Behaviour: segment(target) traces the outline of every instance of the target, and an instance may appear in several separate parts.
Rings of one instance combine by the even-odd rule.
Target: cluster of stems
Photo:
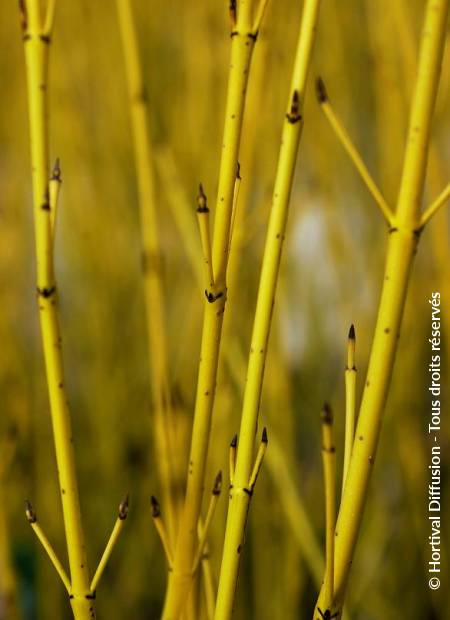
[[[232,481],[220,576],[215,619],[226,620],[231,617],[238,574],[240,555],[243,547],[247,517],[254,484],[254,445],[258,420],[269,337],[282,251],[286,228],[290,198],[303,122],[303,111],[307,79],[315,37],[320,0],[306,0],[303,11],[285,118],[282,133],[280,150],[259,285],[245,388],[235,470]]]
[[[265,0],[258,3],[253,0],[242,0],[230,3],[231,35],[230,66],[225,112],[225,119],[213,234],[210,242],[208,210],[204,193],[200,190],[198,202],[198,213],[205,265],[205,302],[199,369],[185,499],[180,518],[178,533],[169,577],[163,614],[163,620],[177,620],[183,611],[195,577],[195,558],[198,553],[199,544],[197,531],[200,515],[217,375],[224,312],[227,294],[227,270],[234,212],[236,207],[240,177],[238,162],[247,87],[254,48],[266,5]]]
[[[305,0],[284,121],[256,304],[239,433],[231,442],[229,456],[230,482],[229,503],[217,598],[208,561],[208,535],[222,487],[222,473],[216,475],[204,520],[201,513],[227,291],[229,257],[241,181],[239,157],[248,82],[254,48],[268,0],[231,0],[230,64],[221,157],[213,228],[211,232],[209,204],[202,184],[197,197],[197,217],[203,255],[202,293],[204,297],[204,314],[194,416],[184,501],[179,503],[174,490],[175,465],[175,421],[170,388],[161,266],[162,256],[156,204],[148,106],[130,0],[116,0],[124,54],[139,195],[143,257],[143,271],[153,407],[153,422],[158,472],[167,524],[163,521],[158,500],[151,498],[151,513],[164,550],[169,570],[162,620],[195,619],[196,607],[188,608],[198,584],[199,569],[203,568],[208,619],[227,620],[231,619],[250,502],[269,441],[265,427],[257,450],[255,446],[270,332],[297,157],[302,132],[305,95],[321,0]],[[449,0],[427,0],[421,47],[398,198],[395,210],[388,204],[332,106],[322,79],[317,79],[317,98],[324,114],[370,192],[389,228],[384,278],[365,385],[357,419],[354,326],[349,330],[345,376],[345,441],[342,490],[336,519],[335,449],[331,408],[324,406],[321,419],[326,518],[325,568],[323,582],[314,612],[314,620],[329,620],[342,616],[347,585],[360,528],[394,363],[413,259],[424,226],[450,197],[449,184],[423,212],[421,207],[430,141],[430,132],[443,54]],[[81,515],[70,414],[65,387],[54,258],[54,245],[61,172],[58,159],[50,176],[48,137],[48,68],[56,1],[20,0],[20,8],[27,76],[36,253],[37,296],[69,567],[67,572],[44,532],[30,502],[26,501],[26,516],[68,593],[75,620],[95,619],[94,600],[97,586],[128,515],[128,496],[121,502],[115,525],[93,577],[89,575]],[[322,570],[322,559],[313,564],[315,575]]]
[[[391,379],[412,264],[423,227],[448,197],[448,187],[425,211],[421,211],[432,120],[439,80],[444,47],[449,0],[428,0],[425,15],[415,88],[411,108],[407,143],[405,149],[402,175],[396,209],[392,209],[386,202],[337,116],[333,111],[322,81],[318,81],[317,95],[320,105],[379,207],[388,224],[388,242],[382,290],[366,379],[353,443],[348,443],[354,422],[351,412],[354,406],[351,398],[346,402],[350,415],[346,436],[345,474],[342,497],[335,529],[335,544],[333,554],[333,586],[329,584],[331,577],[325,579],[314,612],[314,619],[338,617],[342,610],[348,581],[363,514],[371,472],[375,457],[384,409]],[[348,391],[353,390],[349,375],[347,381]]]

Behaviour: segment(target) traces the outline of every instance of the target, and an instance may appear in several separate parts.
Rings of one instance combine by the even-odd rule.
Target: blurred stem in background
[[[306,84],[315,37],[320,1],[316,0],[305,0],[285,120],[283,127],[276,179],[261,272],[244,397],[235,471],[232,481],[215,617],[218,620],[226,620],[231,617],[235,595],[241,551],[243,547],[249,505],[255,482],[254,446],[273,309],[295,167],[303,122],[303,113]]]
[[[142,73],[137,36],[130,0],[117,0],[118,13],[128,87],[128,92],[139,198],[140,223],[142,250],[142,263],[148,343],[148,353],[152,387],[155,454],[155,461],[157,467],[167,524],[170,545],[174,547],[176,536],[176,499],[174,495],[173,472],[173,456],[174,424],[169,383],[166,335],[162,273],[163,257],[160,241],[160,230],[156,208],[156,200],[154,186],[154,171],[149,122],[148,99]]]
[[[6,499],[7,475],[13,459],[16,448],[16,438],[10,433],[0,440],[0,617],[10,620],[19,620],[23,617],[19,608],[16,576],[11,555],[11,539],[8,522],[9,512],[9,505]]]
[[[319,617],[319,608],[331,617],[342,609],[345,593],[366,499],[370,475],[376,452],[382,417],[392,374],[401,322],[412,264],[421,232],[422,222],[420,212],[424,185],[432,119],[439,80],[445,40],[448,0],[428,0],[424,23],[416,84],[413,99],[400,188],[396,213],[391,217],[385,271],[378,315],[357,427],[354,445],[336,527],[334,599],[331,606],[326,606],[326,591],[322,588],[313,617]]]

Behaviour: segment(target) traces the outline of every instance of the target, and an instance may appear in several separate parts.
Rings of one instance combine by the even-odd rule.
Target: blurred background
[[[269,428],[269,448],[252,504],[237,596],[236,619],[285,620],[310,617],[321,577],[324,529],[319,413],[324,400],[331,402],[336,418],[339,473],[343,455],[344,372],[347,331],[354,322],[357,336],[358,395],[362,389],[377,308],[387,236],[383,220],[316,103],[313,82],[318,73],[324,78],[331,100],[390,203],[396,203],[424,2],[419,0],[323,0],[306,105],[304,126],[276,305],[261,411],[262,423]],[[166,563],[150,515],[149,494],[161,495],[156,472],[145,319],[136,182],[123,59],[115,4],[111,1],[58,3],[50,70],[50,157],[60,157],[63,181],[57,227],[56,264],[60,293],[64,356],[90,568],[96,567],[125,491],[131,494],[130,518],[106,571],[97,598],[98,618],[158,619],[165,591]],[[35,296],[34,240],[23,48],[16,2],[0,3],[0,506],[0,619],[31,620],[72,617],[65,592],[25,519],[23,501],[29,497],[50,540],[66,563],[64,537]],[[216,191],[228,67],[229,29],[227,2],[134,1],[145,81],[149,99],[160,235],[164,257],[163,274],[171,389],[176,403],[181,472],[186,468],[195,392],[204,298],[198,277],[202,259],[195,219],[197,186],[201,180],[213,206]],[[349,617],[355,620],[410,618],[425,620],[449,618],[450,592],[445,586],[435,593],[428,589],[428,424],[431,402],[428,379],[431,291],[441,291],[443,322],[442,472],[443,524],[449,515],[448,347],[450,328],[450,258],[448,209],[442,209],[422,236],[409,293],[396,366],[348,599]],[[302,2],[271,1],[254,55],[242,147],[238,227],[234,235],[230,285],[208,470],[211,483],[218,468],[228,472],[228,443],[239,427],[245,371],[265,233]],[[448,45],[434,124],[425,203],[430,203],[449,181],[450,145],[449,89],[450,49]],[[211,565],[216,580],[219,570],[227,504],[224,492],[210,533]],[[442,576],[448,576],[448,539],[442,541]]]

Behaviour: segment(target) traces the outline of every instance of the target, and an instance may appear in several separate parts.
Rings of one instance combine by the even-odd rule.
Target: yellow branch
[[[212,246],[212,258],[215,290],[205,299],[205,307],[197,388],[187,482],[186,494],[174,556],[173,570],[170,572],[163,615],[163,620],[178,620],[185,604],[192,584],[192,567],[197,545],[197,525],[200,513],[215,391],[227,287],[226,281],[236,177],[247,86],[252,56],[257,34],[252,29],[252,12],[254,0],[240,0],[238,10],[235,3],[230,6],[232,23],[231,42],[231,56],[219,177]]]
[[[151,498],[151,512],[155,528],[159,536],[166,556],[167,562],[169,567],[171,567],[173,563],[173,554],[172,552],[169,538],[163,520],[162,522],[160,507],[158,500],[153,496]]]
[[[61,172],[59,160],[58,158],[55,163],[49,183],[49,195],[50,217],[50,221],[51,231],[53,244],[55,240],[55,235],[56,225],[58,206],[59,194],[62,181],[61,178]]]
[[[326,404],[323,409],[321,414],[322,446],[322,456],[324,475],[324,483],[326,526],[326,551],[325,555],[326,561],[325,573],[323,589],[324,589],[324,610],[319,610],[325,618],[327,613],[332,617],[333,594],[334,586],[334,545],[336,513],[336,491],[335,468],[335,451],[333,427],[333,417],[330,407]]]
[[[197,217],[199,228],[205,268],[205,291],[208,296],[209,291],[213,295],[214,283],[214,277],[212,267],[212,256],[211,247],[210,228],[209,209],[207,203],[207,198],[204,192],[202,184],[199,184],[199,193],[197,199]]]
[[[306,83],[315,36],[320,0],[306,0],[304,7],[282,136],[271,211],[264,253],[255,315],[242,413],[234,483],[230,491],[230,498],[215,617],[216,620],[227,620],[231,617],[237,580],[240,556],[244,541],[245,529],[252,490],[249,486],[254,465],[254,446],[272,313],[287,219],[289,203],[303,121],[302,117]]]
[[[438,210],[442,206],[449,200],[450,196],[450,184],[448,184],[435,200],[424,212],[419,223],[422,228],[433,216]]]
[[[47,10],[46,11],[44,27],[43,31],[46,36],[50,36],[52,32],[54,23],[55,12],[57,0],[48,0]]]
[[[258,33],[268,4],[268,0],[260,0],[260,2],[256,15],[253,27],[253,31],[257,33]]]
[[[355,364],[355,330],[353,324],[349,331],[347,349],[347,364],[345,370],[345,438],[343,476],[342,485],[342,494],[344,489],[354,441],[356,412],[356,382],[357,370]]]
[[[47,554],[49,558],[61,579],[69,595],[71,592],[71,587],[70,580],[62,564],[56,554],[50,542],[37,521],[37,517],[30,503],[27,499],[25,505],[25,510],[27,519],[32,528]]]
[[[249,488],[252,492],[256,483],[264,458],[266,451],[267,451],[268,439],[266,427],[264,427],[263,430],[260,445],[256,456],[255,461],[252,472],[250,476],[249,483]]]
[[[176,528],[176,514],[172,483],[173,471],[171,438],[173,433],[171,426],[173,424],[168,373],[168,356],[165,338],[164,301],[162,275],[162,257],[154,185],[153,156],[150,133],[147,96],[142,74],[137,35],[130,0],[117,0],[117,6],[126,73],[135,162],[138,186],[143,277],[150,371],[150,378],[152,390],[154,424],[155,458],[166,512],[169,538],[174,544]]]
[[[156,162],[158,173],[161,179],[161,184],[164,188],[164,194],[171,212],[181,241],[184,247],[188,260],[197,283],[200,288],[203,287],[204,281],[202,265],[198,259],[198,227],[192,214],[192,201],[187,195],[182,183],[179,172],[171,150],[167,148],[157,151],[156,158]]]
[[[222,487],[222,473],[219,472],[215,480],[211,495],[206,518],[200,536],[196,555],[194,559],[192,572],[195,574],[202,559],[206,543],[210,525],[213,519]]]
[[[92,594],[95,594],[99,582],[109,559],[116,544],[123,528],[128,514],[129,506],[129,500],[128,494],[119,506],[118,516],[102,556],[92,579],[90,586],[90,590]]]
[[[57,291],[54,273],[52,218],[49,198],[48,157],[47,92],[48,57],[52,33],[44,31],[41,21],[40,0],[28,0],[25,7],[21,6],[27,82],[34,211],[37,275],[37,296],[55,447],[71,581],[71,605],[76,620],[91,620],[95,615],[89,589],[89,576],[81,517],[70,416],[65,389],[57,300]]]
[[[234,478],[235,472],[236,461],[237,441],[237,435],[234,436],[230,444],[229,453],[229,472],[230,484],[233,485]]]
[[[233,235],[234,230],[235,226],[236,216],[239,198],[240,187],[242,178],[240,174],[240,165],[238,162],[237,166],[237,170],[234,189],[233,202],[231,221],[230,236],[229,246],[228,251],[230,253]]]
[[[347,131],[331,105],[325,86],[320,76],[316,82],[316,90],[317,98],[326,117],[341,143],[357,170],[359,174],[372,196],[375,200],[388,224],[391,224],[393,216],[392,211],[369,172],[361,156],[352,141]]]
[[[357,426],[355,440],[336,526],[334,608],[341,609],[344,601],[346,588],[364,510],[371,471],[375,457],[382,418],[392,374],[402,317],[413,259],[419,239],[420,207],[424,184],[431,123],[435,102],[444,47],[449,0],[428,0],[423,30],[418,70],[409,123],[408,139],[405,151],[402,177],[394,226],[389,233],[385,272],[377,320]],[[325,592],[322,588],[313,618],[317,618],[318,608],[323,608]]]
[[[209,557],[208,545],[205,545],[204,553],[201,564],[202,574],[202,581],[204,590],[207,620],[213,620],[215,607],[216,588],[212,572],[211,563]]]

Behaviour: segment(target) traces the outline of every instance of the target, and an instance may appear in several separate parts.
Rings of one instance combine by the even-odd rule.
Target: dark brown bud
[[[316,78],[316,93],[317,99],[320,104],[322,104],[328,101],[328,95],[326,90],[325,85],[321,77]]]
[[[157,500],[154,496],[151,496],[151,509],[152,517],[154,518],[158,518],[161,514],[159,502]]]

